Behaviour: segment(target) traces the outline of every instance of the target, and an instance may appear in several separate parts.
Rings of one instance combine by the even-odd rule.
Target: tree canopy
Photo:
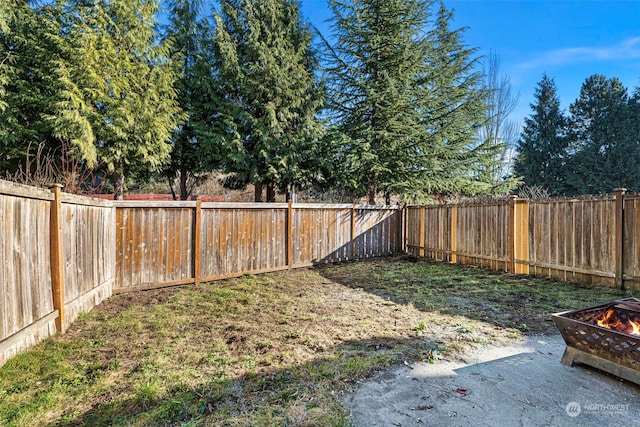
[[[402,195],[407,198],[419,198],[430,194],[470,189],[472,163],[478,151],[470,149],[474,131],[484,119],[484,107],[475,50],[465,47],[462,40],[463,29],[452,30],[448,27],[453,15],[443,4],[430,1],[331,0],[333,42],[325,41],[326,76],[329,93],[328,106],[333,125],[345,136],[345,145],[341,153],[346,166],[345,174],[349,184],[368,195],[369,202],[374,203],[377,192]]]
[[[595,74],[586,79],[576,100],[562,112],[555,82],[546,74],[541,78],[517,144],[517,156],[512,170],[508,162],[516,128],[509,118],[516,102],[507,77],[500,75],[497,54],[484,58],[464,41],[465,28],[452,28],[453,13],[437,0],[330,0],[330,34],[319,34],[304,20],[297,0],[221,0],[212,8],[201,0],[170,0],[162,13],[157,0],[60,0],[42,3],[8,0],[0,4],[0,172],[6,176],[42,153],[81,168],[100,167],[100,176],[119,197],[128,186],[165,176],[178,198],[188,198],[199,179],[214,170],[223,173],[227,187],[256,186],[255,200],[274,201],[277,191],[294,198],[296,191],[313,187],[339,191],[374,202],[379,196],[418,200],[456,195],[501,194],[512,190],[515,182],[543,188],[555,195],[611,192],[616,186],[640,191],[640,87],[630,93],[618,79]]]
[[[619,79],[595,74],[585,79],[578,97],[570,106],[568,116],[562,114],[554,80],[544,74],[535,93],[536,101],[532,106],[532,115],[526,119],[519,145],[519,152],[514,171],[522,175],[526,184],[543,188],[555,195],[571,195],[609,193],[616,188],[623,187],[632,190],[639,190],[640,172],[637,165],[640,160],[640,125],[637,100],[638,88],[632,97]]]
[[[167,143],[181,116],[174,86],[177,75],[176,67],[168,57],[167,46],[158,42],[158,35],[156,31],[158,6],[157,0],[68,0],[63,5],[63,31],[75,35],[70,40],[77,54],[77,60],[69,64],[69,78],[65,79],[69,98],[61,110],[63,117],[77,123],[87,122],[91,127],[94,139],[81,141],[89,146],[82,151],[87,153],[95,149],[113,178],[116,197],[120,199],[128,176],[158,170],[168,160],[171,146]]]
[[[249,183],[255,184],[257,201],[262,201],[262,188],[267,187],[267,201],[274,201],[276,188],[290,189],[294,186],[303,186],[317,179],[316,171],[325,153],[317,150],[317,143],[322,136],[323,129],[317,115],[323,101],[323,93],[316,76],[316,61],[311,44],[312,37],[309,28],[301,19],[298,2],[294,0],[224,0],[220,11],[216,16],[216,48],[220,63],[220,73],[226,105],[228,155],[226,162],[227,170],[232,174],[227,183],[241,187]]]
[[[165,34],[165,39],[169,44],[169,55],[178,69],[178,75],[174,83],[176,98],[183,113],[182,119],[171,135],[171,159],[164,170],[173,191],[184,201],[192,194],[194,188],[207,172],[219,168],[223,156],[222,147],[223,123],[220,119],[222,106],[220,89],[214,52],[213,29],[204,9],[202,0],[171,0],[169,4],[169,24]],[[178,192],[174,190],[174,183],[177,179]]]
[[[514,172],[518,175],[522,176],[524,184],[531,187],[535,186],[545,188],[552,194],[562,194],[566,188],[563,177],[563,171],[567,153],[566,120],[562,113],[556,87],[554,80],[545,74],[539,82],[534,95],[535,102],[530,105],[532,112],[525,122],[518,145],[518,155],[514,165]]]

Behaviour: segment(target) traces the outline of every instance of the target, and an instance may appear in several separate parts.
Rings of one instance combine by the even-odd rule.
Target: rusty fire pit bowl
[[[588,365],[640,385],[640,336],[622,332],[597,325],[596,320],[611,309],[617,315],[625,319],[640,319],[640,299],[634,298],[629,298],[621,300],[613,301],[587,308],[553,314],[552,316],[567,346],[560,363],[570,366],[577,362]]]

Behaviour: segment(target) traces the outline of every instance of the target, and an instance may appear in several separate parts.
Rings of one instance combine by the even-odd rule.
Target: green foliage
[[[301,20],[298,3],[293,0],[225,0],[216,18],[216,47],[220,62],[220,74],[226,96],[225,121],[227,125],[225,167],[233,174],[228,183],[240,187],[253,182],[259,191],[263,184],[267,187],[268,202],[273,200],[275,187],[305,186],[323,178],[318,175],[324,154],[317,145],[322,135],[322,127],[316,116],[322,104],[322,89],[315,76],[316,62],[311,46],[311,33]]]
[[[15,171],[28,155],[34,156],[38,148],[46,153],[59,147],[60,141],[55,134],[54,127],[50,119],[55,113],[55,105],[63,99],[63,87],[57,74],[51,70],[56,70],[56,63],[66,56],[64,41],[60,36],[55,20],[54,12],[51,6],[44,6],[33,9],[23,0],[11,0],[2,4],[2,20],[0,28],[0,169],[11,172]]]
[[[341,154],[348,183],[361,193],[368,192],[370,202],[374,202],[376,193],[399,194],[409,198],[418,198],[423,195],[468,188],[471,162],[475,154],[469,148],[474,128],[481,122],[484,109],[481,92],[477,89],[480,76],[474,69],[473,49],[464,48],[461,38],[463,30],[449,30],[452,14],[441,4],[432,29],[425,33],[432,20],[434,2],[421,0],[403,1],[332,0],[334,46],[325,41],[328,66],[329,105],[337,130],[345,135],[346,141]]]
[[[570,107],[569,130],[570,157],[566,167],[567,194],[585,194],[610,193],[614,188],[623,187],[635,190],[639,190],[640,174],[637,166],[640,161],[640,144],[638,122],[627,94],[627,90],[617,78],[608,79],[601,75],[593,75],[583,83],[579,97]]]
[[[640,111],[638,107],[638,88],[632,97],[628,97],[627,90],[617,78],[608,79],[598,74],[588,77],[583,84],[578,99],[571,104],[569,118],[562,115],[554,81],[545,74],[536,91],[536,103],[531,105],[533,114],[528,118],[519,143],[519,152],[514,171],[522,175],[526,185],[544,188],[554,195],[569,195],[610,193],[616,188],[622,187],[635,191],[639,190],[640,174],[637,165],[640,160]]]
[[[562,113],[556,87],[554,80],[545,74],[539,82],[534,94],[535,100],[531,107],[532,113],[525,121],[525,125],[518,143],[518,154],[514,166],[514,172],[522,177],[525,185],[545,188],[552,194],[559,195],[565,191],[565,185],[563,177],[563,168],[567,157],[566,120]]]
[[[192,192],[194,187],[202,178],[204,173],[217,168],[221,160],[222,134],[222,122],[219,118],[221,105],[220,84],[217,77],[217,63],[214,53],[212,28],[207,17],[203,16],[202,0],[174,0],[169,3],[170,11],[169,25],[165,35],[170,45],[170,57],[176,62],[180,73],[175,85],[178,103],[185,114],[183,120],[172,134],[171,141],[172,145],[171,160],[164,172],[172,183],[177,178],[179,189],[179,198],[185,200]]]
[[[167,59],[167,45],[158,43],[155,27],[158,4],[155,0],[96,0],[90,1],[70,0],[62,4],[62,29],[76,53],[75,60],[69,64],[65,80],[68,99],[61,106],[61,123],[72,122],[78,128],[91,127],[94,140],[82,138],[84,156],[95,149],[112,175],[117,196],[121,196],[126,177],[140,172],[157,170],[168,160],[171,147],[168,142],[180,116],[174,85],[177,74],[174,63]],[[65,127],[59,125],[59,132],[65,136]]]

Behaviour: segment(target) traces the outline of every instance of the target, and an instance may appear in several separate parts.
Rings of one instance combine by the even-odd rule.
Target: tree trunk
[[[254,193],[254,201],[257,202],[262,202],[263,200],[262,196],[263,192],[263,186],[261,181],[257,181],[254,185],[255,188]]]
[[[177,196],[174,187],[174,180],[172,175],[171,177],[167,177],[167,181],[172,195],[172,198],[174,201],[177,200]]]
[[[386,192],[385,195],[385,204],[388,205],[386,206],[391,205],[391,194],[388,192]]]
[[[120,172],[115,172],[114,185],[114,200],[123,200],[124,198],[124,188],[125,176],[123,171],[118,171]]]
[[[276,197],[275,184],[272,180],[267,183],[266,198],[266,202],[269,203],[274,203]]]
[[[179,172],[180,197],[181,200],[187,200],[190,194],[188,187],[188,171],[185,169],[181,169]]]
[[[375,183],[375,182],[370,181],[369,185],[368,194],[368,203],[371,205],[375,205],[375,200],[377,187]]]

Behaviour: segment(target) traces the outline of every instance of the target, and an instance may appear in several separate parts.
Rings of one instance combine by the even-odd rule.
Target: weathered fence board
[[[270,270],[286,266],[286,247],[284,238],[286,227],[286,208],[264,208],[260,209],[218,208],[202,207],[202,233],[201,270],[202,280],[212,280],[219,277],[226,277],[252,271]]]
[[[174,208],[164,208],[146,205],[142,202],[140,207],[117,207],[115,229],[116,259],[115,290],[121,291],[136,287],[166,283],[177,284],[190,282],[193,278],[194,255],[193,244],[194,209],[180,205]],[[195,206],[196,202],[188,202]]]
[[[116,202],[117,273],[115,291],[123,292],[135,289],[146,289],[169,285],[211,280],[249,273],[272,271],[321,263],[383,255],[401,251],[402,211],[396,207],[371,207],[346,205],[202,203],[199,208],[195,202],[183,202],[179,204],[152,202]],[[198,240],[193,226],[199,223]],[[196,263],[199,276],[195,277]]]
[[[2,286],[0,296],[0,309],[2,314],[0,318],[0,340],[5,339],[52,312],[51,283],[49,263],[49,204],[47,200],[10,196],[0,194],[0,210],[2,214],[0,229],[0,242],[2,258],[0,265],[0,286]]]
[[[112,289],[115,282],[115,246],[116,242],[114,230],[115,218],[115,209],[107,203],[97,200],[90,200],[95,205],[86,203],[86,199],[64,195],[62,201],[62,218],[64,258],[65,296],[65,327],[75,320],[79,314],[89,311],[93,307],[112,295]]]
[[[292,265],[308,265],[312,263],[336,261],[351,259],[355,256],[352,251],[351,238],[351,220],[352,210],[351,205],[333,208],[325,207],[297,209],[293,209],[292,216]],[[354,219],[356,225],[354,237],[358,237],[358,215],[356,211]],[[356,241],[354,246],[358,249],[358,244],[363,245],[361,241]],[[360,218],[361,222],[365,218]],[[361,239],[366,238],[361,235]]]
[[[401,211],[395,209],[355,208],[355,249],[354,258],[362,258],[386,255],[400,251],[399,238],[401,231]]]
[[[457,214],[456,253],[458,262],[483,266],[499,270],[507,270],[509,263],[509,204],[496,204],[475,206],[467,205],[461,205],[457,207]]]
[[[416,207],[407,208],[407,250],[416,255],[442,260],[449,254],[449,261],[477,265],[524,274],[530,274],[587,284],[640,287],[640,195],[625,195],[622,189],[615,194],[582,199],[554,199],[531,202],[525,199],[512,198],[508,203]]]
[[[612,285],[615,272],[615,199],[599,199],[595,200],[562,200],[530,203],[530,270],[532,274],[583,283],[597,282]]]
[[[51,289],[50,255],[49,251],[50,201],[53,195],[49,192],[0,181],[0,364],[19,351],[55,332],[55,320]]]
[[[623,240],[623,250],[622,267],[624,280],[629,282],[629,284],[640,289],[640,196],[631,196],[624,199]]]

